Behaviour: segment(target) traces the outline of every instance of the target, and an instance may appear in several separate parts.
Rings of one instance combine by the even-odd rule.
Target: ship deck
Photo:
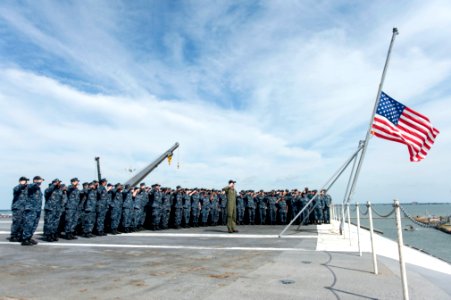
[[[282,239],[277,236],[284,226],[239,226],[240,233],[228,234],[225,226],[192,228],[154,232],[150,231],[69,241],[63,240],[51,243],[40,241],[38,246],[21,246],[17,243],[8,243],[10,221],[3,219],[0,223],[0,283],[0,299],[200,299],[398,299],[402,298],[402,293],[396,243],[378,235],[376,241],[378,256],[379,275],[373,275],[368,232],[362,229],[362,257],[358,256],[355,226],[351,227],[352,231],[351,242],[337,233],[337,224],[316,226],[303,226],[299,232],[293,226]],[[451,294],[451,266],[447,263],[416,250],[405,247],[410,298],[418,299],[451,299]],[[39,228],[35,238],[39,238]]]

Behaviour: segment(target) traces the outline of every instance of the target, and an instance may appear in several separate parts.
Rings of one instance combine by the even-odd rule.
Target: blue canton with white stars
[[[380,101],[378,105],[377,112],[377,114],[387,118],[389,121],[395,125],[397,125],[400,118],[405,108],[405,106],[392,98],[383,92],[381,92]]]

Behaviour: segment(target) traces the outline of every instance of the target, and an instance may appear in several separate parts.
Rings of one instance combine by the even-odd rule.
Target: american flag
[[[376,113],[373,120],[371,133],[376,136],[385,139],[401,143],[407,145],[410,156],[410,161],[417,162],[423,159],[427,154],[433,144],[436,137],[440,131],[433,127],[429,119],[425,116],[413,110],[398,102],[383,92],[382,91]]]

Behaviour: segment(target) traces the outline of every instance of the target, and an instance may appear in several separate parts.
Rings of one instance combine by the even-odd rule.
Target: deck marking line
[[[153,249],[163,249],[186,250],[214,250],[237,251],[281,251],[304,252],[317,252],[313,249],[295,248],[288,248],[266,247],[216,247],[194,246],[172,245],[149,245],[115,244],[99,244],[77,243],[40,243],[34,247],[46,246],[53,247],[81,247],[104,248],[130,248]],[[0,245],[13,245],[20,246],[20,243],[0,242]]]

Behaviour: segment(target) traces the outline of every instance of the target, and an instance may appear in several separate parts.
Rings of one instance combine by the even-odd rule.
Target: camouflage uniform
[[[192,202],[191,200],[192,223],[194,227],[198,227],[199,217],[200,196],[199,194],[200,193],[195,193],[191,196]]]
[[[20,241],[22,238],[24,218],[25,205],[27,201],[28,193],[28,188],[27,184],[20,184],[13,188],[13,200],[11,209],[12,211],[11,237],[10,240],[13,241]]]
[[[56,184],[52,184],[49,188],[46,189],[44,195],[45,195],[44,216],[44,238],[48,241],[54,241],[58,239],[57,234],[58,227],[63,208],[63,193],[61,189]]]
[[[42,197],[43,195],[39,183],[33,183],[28,186],[28,195],[24,210],[24,222],[22,238],[23,242],[30,241],[38,225],[41,213],[42,205]]]
[[[250,225],[254,225],[255,223],[255,209],[256,207],[254,199],[250,193],[247,193],[245,196],[245,201],[246,207],[248,211],[248,221]]]
[[[286,225],[287,217],[287,205],[286,201],[283,197],[279,199],[277,203],[278,204],[278,208],[280,224],[284,225],[285,223]]]
[[[258,194],[255,199],[257,204],[257,208],[259,224],[263,226],[266,222],[266,213],[267,207],[266,200],[263,194]]]
[[[123,205],[123,194],[121,190],[113,190],[112,197],[110,204],[111,227],[111,232],[114,234],[118,233],[117,230],[118,229],[121,218],[121,214]]]
[[[237,224],[241,225],[243,224],[245,208],[244,204],[243,195],[242,196],[241,194],[236,197],[236,201],[237,219]]]
[[[277,210],[276,203],[276,199],[275,195],[270,195],[267,197],[267,201],[269,210],[268,219],[268,223],[271,225],[275,225],[276,223],[276,214]]]
[[[65,229],[66,237],[71,239],[75,237],[75,231],[78,219],[78,209],[80,202],[80,191],[77,186],[69,185],[67,192],[67,196],[68,200],[65,207]]]
[[[142,203],[143,201],[143,197],[145,197],[148,195],[144,191],[140,190],[134,199],[133,210],[133,220],[132,224],[133,230],[137,230],[140,229],[141,224],[143,207]]]
[[[183,211],[184,219],[183,226],[186,227],[190,227],[190,223],[191,205],[191,196],[186,193],[183,196]]]
[[[93,231],[96,219],[96,210],[97,194],[97,190],[94,188],[90,188],[87,197],[84,208],[84,219],[83,228],[84,236],[87,237],[92,237],[92,231]]]
[[[179,190],[175,195],[174,208],[174,227],[176,228],[180,228],[181,223],[182,219],[183,207],[183,195]]]
[[[151,203],[152,211],[152,229],[154,230],[158,230],[160,225],[163,206],[163,195],[161,191],[159,190],[154,190],[152,193],[152,205]]]
[[[209,197],[206,193],[203,193],[200,198],[201,204],[201,212],[202,222],[202,226],[206,226],[208,221],[209,214],[210,212],[211,206],[210,202]]]
[[[106,187],[102,185],[101,184],[98,188],[97,192],[98,192],[97,196],[96,211],[96,230],[98,235],[104,235],[104,226],[107,209],[108,201],[108,193]]]
[[[167,229],[169,226],[169,221],[171,210],[173,195],[170,193],[165,193],[163,196],[163,201],[161,214],[161,218],[160,227],[163,229]]]
[[[221,194],[219,195],[220,201],[220,211],[221,221],[222,225],[226,225],[227,223],[227,198],[225,194]]]
[[[329,194],[325,194],[324,197],[324,202],[323,217],[324,223],[329,224],[330,224],[330,208],[332,200],[331,196]]]
[[[131,231],[132,223],[133,198],[132,192],[130,188],[129,189],[125,189],[122,194],[123,199],[122,210],[122,223],[123,231],[127,233]]]
[[[213,194],[212,197],[210,204],[211,204],[211,215],[212,225],[215,226],[218,224],[219,218],[219,214],[220,210],[219,205],[219,200],[217,194]]]

